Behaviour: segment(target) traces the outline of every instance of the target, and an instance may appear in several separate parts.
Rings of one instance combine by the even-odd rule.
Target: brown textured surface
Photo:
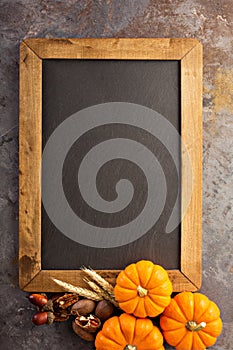
[[[25,293],[20,291],[17,284],[17,234],[18,146],[18,57],[19,41],[26,37],[196,37],[204,44],[204,132],[203,139],[204,143],[203,156],[204,167],[203,184],[203,286],[201,291],[220,305],[224,325],[223,333],[212,350],[231,350],[233,346],[233,305],[232,301],[233,279],[233,243],[232,228],[233,216],[232,212],[233,198],[232,154],[233,124],[233,91],[232,86],[233,68],[233,21],[232,0],[213,1],[199,0],[150,1],[144,0],[80,1],[68,0],[64,1],[0,0],[1,41],[0,100],[0,124],[1,182],[0,203],[1,237],[0,271],[1,281],[1,329],[1,349],[53,349],[93,349],[83,341],[77,347],[77,337],[72,332],[70,324],[65,322],[54,326],[37,328],[31,324],[31,318],[35,310],[25,298]]]
[[[41,127],[41,103],[43,99],[43,138],[45,142],[48,136],[48,129],[54,128],[64,116],[79,108],[72,99],[70,90],[76,92],[73,99],[78,95],[83,104],[92,104],[91,96],[100,102],[97,98],[103,87],[110,86],[108,90],[112,90],[118,80],[117,90],[104,98],[108,101],[128,100],[138,102],[158,110],[167,105],[162,100],[169,100],[170,113],[165,115],[174,125],[178,124],[173,109],[177,111],[177,104],[171,102],[178,93],[169,91],[168,84],[174,85],[178,74],[167,68],[176,62],[162,61],[171,58],[181,59],[180,76],[181,106],[181,134],[188,150],[192,165],[192,173],[194,178],[192,198],[182,224],[180,249],[174,245],[173,231],[162,245],[163,240],[159,233],[164,231],[163,225],[166,221],[166,203],[159,226],[155,226],[159,243],[153,242],[148,233],[147,244],[139,241],[140,253],[137,253],[136,246],[129,245],[127,252],[122,247],[120,252],[112,251],[111,255],[120,261],[120,255],[127,256],[127,260],[117,268],[123,268],[129,263],[144,258],[154,260],[166,267],[173,254],[161,247],[173,243],[173,250],[180,250],[180,270],[168,270],[169,276],[172,276],[174,292],[199,289],[201,285],[201,236],[202,220],[201,189],[202,121],[202,47],[198,39],[162,38],[80,38],[65,39],[30,38],[23,41],[20,46],[20,127],[19,170],[20,174],[19,189],[19,281],[23,290],[33,292],[34,290],[48,292],[57,291],[51,284],[50,278],[52,277],[67,281],[74,285],[83,286],[83,281],[78,270],[51,270],[41,271],[30,269],[26,275],[27,264],[23,266],[22,255],[37,257],[41,249],[52,255],[57,254],[62,268],[66,268],[59,250],[59,245],[70,254],[70,259],[75,259],[77,265],[71,267],[77,269],[83,264],[90,265],[94,268],[109,268],[107,252],[103,249],[96,256],[93,250],[82,248],[84,255],[92,255],[93,261],[85,259],[80,252],[81,246],[73,255],[67,243],[59,243],[57,236],[48,238],[54,243],[54,249],[45,247],[43,242],[48,230],[52,232],[51,222],[46,225],[42,215],[42,249],[40,244],[41,226],[37,200],[41,184],[37,182],[41,167],[40,161]],[[88,72],[94,79],[101,63],[105,69],[114,62],[120,77],[113,76],[108,83],[112,73],[106,72],[107,81],[100,79],[97,90],[86,89],[89,93],[81,98],[82,93],[77,90],[83,77],[75,68],[74,63],[78,66],[82,63],[87,66]],[[123,85],[122,76],[129,82],[133,79],[120,69],[121,64],[125,68],[133,65],[137,74],[141,74],[140,83],[144,88],[143,92],[138,87],[135,91],[141,98],[133,98],[132,90],[137,84],[134,80],[132,87]],[[49,61],[50,69],[43,71],[43,92],[41,101],[40,67],[35,56],[51,58],[63,57],[70,58],[66,62],[67,66],[65,70],[58,66],[66,60]],[[167,201],[171,203],[171,196],[175,186],[174,170],[169,166],[172,176],[168,176],[165,165],[160,156],[166,155],[157,148],[155,152],[164,172],[168,190]],[[190,186],[189,166],[182,155],[182,195],[181,202],[184,209],[188,196],[186,189]],[[149,91],[154,84],[150,78],[145,79],[146,73],[161,82],[162,68],[166,65],[165,85],[160,82],[159,94],[153,87],[153,94],[161,101],[161,105],[150,97]],[[91,49],[91,56],[84,54],[86,58],[110,58],[114,52],[114,57],[129,59],[129,61],[71,61],[75,58],[82,58],[86,48]],[[67,89],[64,78],[59,84],[58,77],[68,75],[68,66],[70,71],[69,86],[71,85],[73,75],[80,78],[79,84]],[[61,86],[60,95],[50,95],[48,87]],[[139,141],[152,151],[152,141],[145,143],[145,139],[141,135]],[[54,65],[58,67],[47,84],[48,75]],[[148,253],[148,246],[157,247],[152,258]],[[130,61],[139,57],[144,60],[156,59],[161,61]],[[64,212],[56,208],[57,214],[65,220]],[[63,104],[72,108],[69,112],[58,106]],[[119,88],[126,92],[122,95],[116,94]],[[160,259],[161,254],[165,254],[165,262]],[[156,78],[155,64],[158,69],[159,74]],[[105,181],[104,188],[109,182],[109,176]],[[65,96],[70,97],[68,106]],[[30,49],[25,56],[25,47]],[[78,166],[78,158],[73,161]],[[182,47],[183,57],[179,56]],[[45,259],[42,253],[42,266]],[[168,186],[171,179],[173,186]],[[131,72],[135,80],[136,74]],[[132,138],[132,134],[124,137]],[[84,178],[87,182],[89,174]],[[33,152],[28,154],[28,148]],[[145,99],[141,100],[145,92]],[[96,142],[93,134],[91,138]],[[128,231],[132,237],[133,232]],[[30,217],[30,212],[35,214]],[[133,259],[132,249],[135,255]],[[69,260],[65,255],[64,259]]]

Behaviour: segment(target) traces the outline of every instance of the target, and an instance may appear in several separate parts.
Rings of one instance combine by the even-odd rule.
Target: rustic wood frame
[[[187,211],[181,223],[181,251],[180,270],[169,270],[168,272],[173,284],[174,291],[193,291],[199,289],[201,285],[202,235],[202,143],[202,45],[195,39],[72,39],[24,39],[20,46],[20,100],[19,175],[19,286],[26,291],[58,291],[62,289],[52,281],[51,277],[63,280],[72,284],[83,286],[80,270],[41,270],[41,181],[42,131],[42,59],[88,59],[181,60],[181,136],[188,150],[192,163],[192,169],[194,178],[192,198]],[[186,199],[189,184],[188,170],[182,157],[181,167],[182,171],[182,190],[181,205]],[[99,272],[113,283],[119,271],[103,271]]]

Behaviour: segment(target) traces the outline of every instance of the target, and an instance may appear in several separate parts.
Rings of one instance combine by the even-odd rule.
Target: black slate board
[[[128,164],[126,160],[115,160],[108,164],[107,173],[113,182],[122,177],[131,179],[135,186],[135,193],[131,207],[119,214],[101,214],[82,204],[82,198],[74,181],[74,175],[82,158],[92,146],[104,140],[118,137],[129,138],[143,143],[155,153],[165,173],[168,190],[168,194],[165,206],[159,220],[144,236],[129,244],[114,248],[93,248],[78,243],[68,238],[53,225],[42,204],[42,269],[78,269],[83,265],[90,266],[95,269],[121,269],[130,263],[142,259],[149,259],[163,266],[167,269],[176,269],[180,267],[180,225],[169,235],[164,234],[166,224],[177,195],[178,180],[175,166],[166,149],[158,139],[152,137],[140,129],[119,124],[113,127],[109,125],[92,130],[75,142],[68,153],[63,168],[63,188],[70,206],[75,213],[93,225],[104,227],[116,227],[124,224],[138,215],[146,200],[147,186],[143,178],[143,173],[139,173],[132,163]],[[163,61],[87,60],[43,60],[43,148],[54,130],[67,118],[73,114],[85,108],[102,103],[117,102],[128,102],[148,107],[164,115],[180,133],[180,61]],[[111,199],[112,194],[106,191],[106,178],[102,179],[99,173],[97,180],[97,188],[105,197]]]

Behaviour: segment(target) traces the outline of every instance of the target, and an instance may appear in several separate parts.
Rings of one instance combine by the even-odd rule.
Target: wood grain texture
[[[201,283],[201,152],[202,144],[201,140],[202,80],[202,47],[196,39],[27,39],[21,44],[20,51],[20,142],[19,168],[20,175],[19,204],[19,279],[21,288],[28,291],[60,291],[61,287],[55,285],[51,277],[63,280],[75,285],[83,285],[81,271],[65,270],[41,270],[41,185],[40,181],[41,165],[42,131],[42,59],[48,58],[65,59],[110,59],[181,60],[181,95],[182,139],[188,149],[192,163],[193,171],[193,191],[190,204],[181,223],[181,270],[168,270],[175,292],[197,290]],[[190,171],[182,153],[182,206],[184,209],[190,182]],[[119,271],[104,271],[100,272],[113,283]]]
[[[62,288],[53,281],[52,278],[58,279],[71,284],[75,286],[84,287],[88,288],[88,286],[83,280],[83,274],[81,271],[73,270],[41,270],[39,274],[36,275],[24,289],[26,291],[32,291],[43,292],[41,291],[58,292],[63,291]],[[168,270],[168,275],[172,282],[173,286],[173,291],[176,292],[183,290],[190,291],[194,290],[193,284],[178,270]],[[107,280],[113,285],[115,286],[116,278],[120,271],[118,270],[95,270],[103,277]]]
[[[192,173],[190,178],[190,169],[185,161],[182,162],[182,212],[184,210],[187,199],[187,194],[191,185],[192,187],[192,197],[187,210],[181,224],[181,230],[182,234],[181,241],[181,270],[194,285],[198,290],[201,285],[202,259],[202,47],[199,42],[181,61],[181,109],[182,113],[181,117],[182,121],[181,129],[182,139],[188,150],[192,165]]]
[[[169,60],[179,60],[196,45],[198,41],[195,39],[168,39],[132,38],[106,38],[74,39],[41,39],[25,39],[25,41],[30,48],[42,59],[53,59],[51,58],[62,59],[124,59]]]
[[[19,283],[21,288],[24,288],[30,281],[41,269],[41,184],[40,180],[41,176],[41,156],[42,140],[41,136],[42,130],[41,126],[42,104],[42,62],[38,57],[25,43],[21,43],[20,50],[20,105],[19,148]]]

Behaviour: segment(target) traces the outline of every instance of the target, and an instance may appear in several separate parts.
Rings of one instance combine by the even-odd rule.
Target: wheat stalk
[[[65,291],[74,293],[78,294],[78,295],[95,301],[99,301],[104,299],[102,295],[85,288],[79,287],[77,287],[69,283],[64,282],[60,280],[53,278],[52,279],[55,283],[59,285],[65,289]]]
[[[114,294],[114,287],[106,280],[102,277],[95,271],[89,268],[83,267],[80,269],[89,277],[90,277],[100,286],[111,296],[111,298],[115,299]]]
[[[100,295],[104,298],[103,299],[107,300],[113,304],[114,306],[119,307],[119,305],[115,299],[116,298],[113,298],[102,288],[97,284],[95,282],[91,281],[87,278],[82,279],[99,295]]]

